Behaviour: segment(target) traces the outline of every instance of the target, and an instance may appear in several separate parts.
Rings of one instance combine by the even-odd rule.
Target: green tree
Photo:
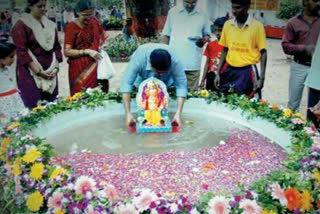
[[[277,17],[280,19],[287,20],[291,18],[301,11],[302,9],[302,7],[301,0],[282,0],[280,3],[279,12],[278,10]]]

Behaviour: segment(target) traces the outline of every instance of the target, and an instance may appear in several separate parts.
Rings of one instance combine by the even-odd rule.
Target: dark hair
[[[78,17],[78,14],[76,13],[81,12],[86,10],[90,10],[95,8],[94,4],[93,4],[92,0],[78,0],[78,1],[75,7],[74,12],[75,17]]]
[[[39,2],[41,0],[28,0],[27,3],[27,8],[25,10],[26,13],[30,13],[31,11],[31,7]]]
[[[231,3],[239,4],[245,6],[247,6],[251,4],[251,0],[231,0]]]
[[[171,57],[167,50],[161,49],[156,49],[154,50],[153,50],[150,56],[150,63],[152,67],[156,69],[161,71],[165,71],[168,70],[171,65]]]
[[[221,27],[221,29],[224,25],[227,20],[228,22],[228,18],[226,17],[220,17],[215,20],[213,25],[217,27]]]
[[[8,41],[3,39],[4,40],[0,40],[0,59],[3,59],[9,56],[12,52],[16,50],[16,46],[13,43],[9,42]]]

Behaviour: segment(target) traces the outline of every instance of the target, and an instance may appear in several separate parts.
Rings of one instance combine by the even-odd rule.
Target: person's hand
[[[88,49],[87,50],[86,48],[85,53],[91,57],[92,58],[96,60],[98,60],[102,58],[102,57],[99,52],[94,50]]]
[[[50,71],[48,71],[46,72],[48,76],[49,76],[53,79],[57,74],[59,71],[59,67],[56,67],[54,68]]]
[[[173,119],[172,122],[172,124],[176,123],[180,128],[182,124],[182,119],[180,114],[176,114]]]
[[[304,49],[305,53],[310,56],[312,56],[315,50],[315,46],[313,45],[306,45]]]
[[[203,47],[205,43],[204,43],[202,38],[198,39],[197,39],[195,44],[200,48],[202,48]]]
[[[217,72],[215,78],[214,83],[214,84],[217,89],[219,89],[220,85],[220,76]]]
[[[126,126],[129,127],[133,125],[135,122],[136,124],[136,121],[132,114],[130,112],[128,115],[127,113],[126,120]]]
[[[46,72],[42,70],[38,73],[37,72],[37,76],[38,76],[46,80],[51,80],[55,77]]]
[[[205,87],[205,80],[203,80],[205,79],[201,80],[199,87],[200,89],[204,89]]]
[[[255,93],[257,91],[261,91],[264,86],[264,79],[259,79],[255,88],[254,89]]]
[[[308,109],[316,116],[319,121],[320,119],[320,102],[319,100],[318,104],[311,108]]]

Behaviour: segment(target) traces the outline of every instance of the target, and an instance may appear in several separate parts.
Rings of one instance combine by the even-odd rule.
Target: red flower
[[[288,204],[287,206],[290,211],[292,211],[296,208],[300,208],[301,206],[301,195],[299,191],[295,188],[288,188],[284,193],[285,196],[288,202]]]

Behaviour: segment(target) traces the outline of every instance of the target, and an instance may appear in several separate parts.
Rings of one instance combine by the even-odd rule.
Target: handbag
[[[111,79],[115,74],[115,70],[109,57],[106,51],[102,50],[100,52],[101,58],[98,62],[97,75],[97,79],[102,80]]]

